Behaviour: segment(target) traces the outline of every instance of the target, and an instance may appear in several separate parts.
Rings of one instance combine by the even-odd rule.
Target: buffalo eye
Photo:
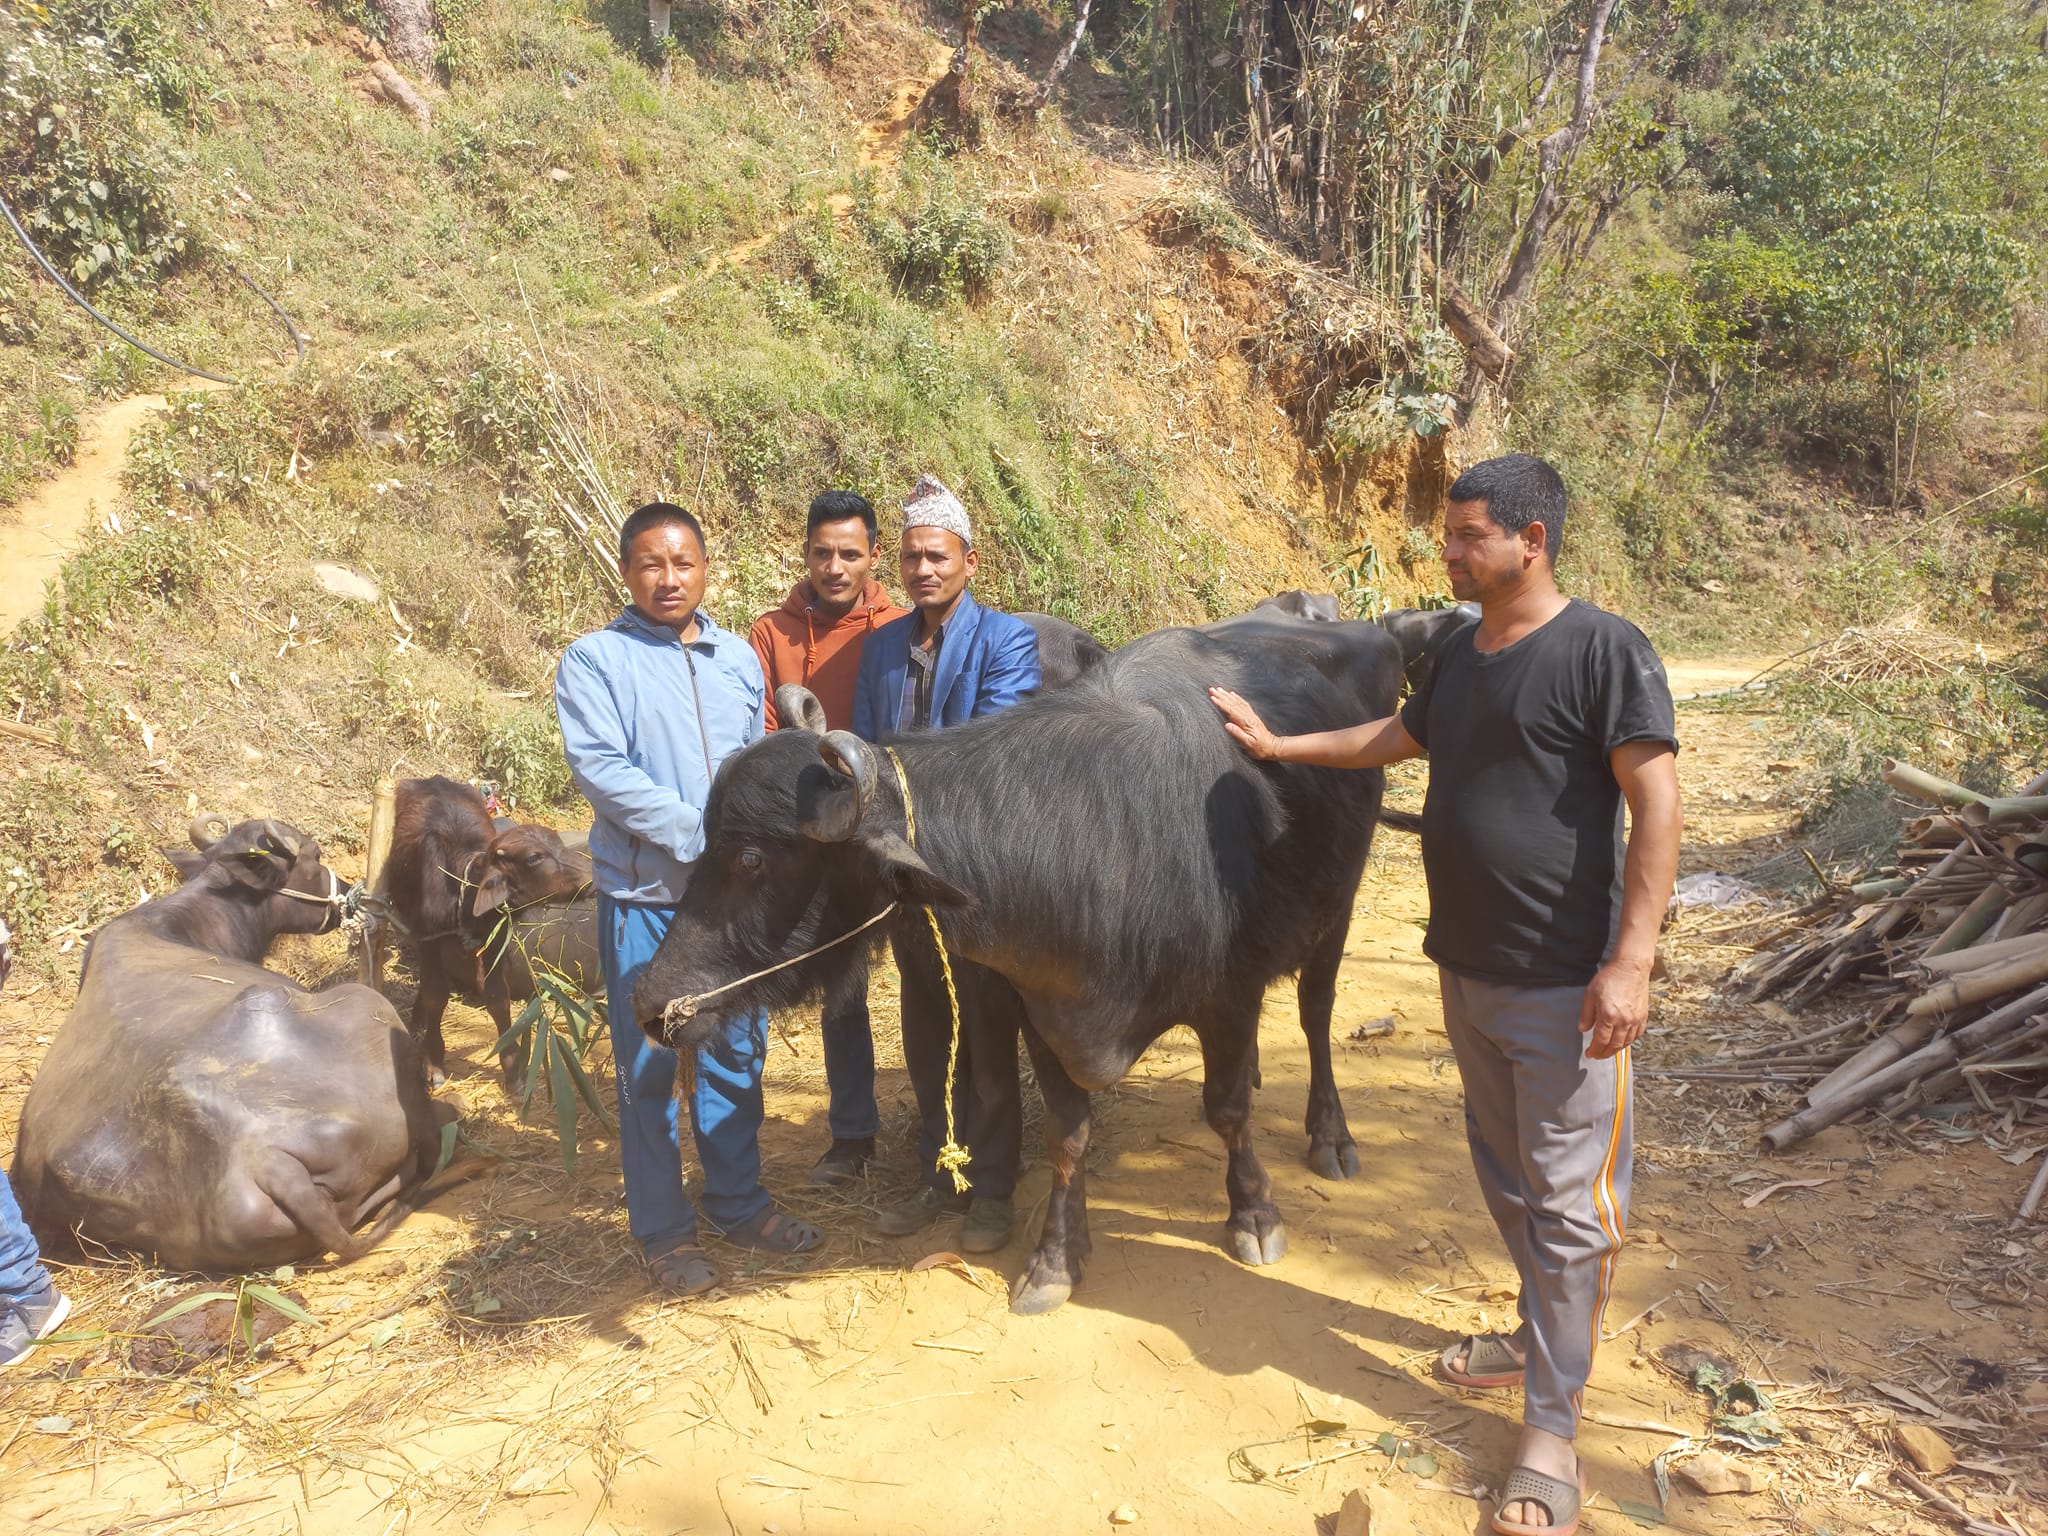
[[[737,856],[738,867],[743,871],[749,873],[757,873],[762,869],[764,862],[763,856],[758,849],[748,847],[741,850]]]

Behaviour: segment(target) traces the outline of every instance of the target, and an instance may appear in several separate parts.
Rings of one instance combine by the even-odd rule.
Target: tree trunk
[[[1576,96],[1572,118],[1539,142],[1538,190],[1523,226],[1507,270],[1489,308],[1495,327],[1503,332],[1531,295],[1547,236],[1563,193],[1563,181],[1576,154],[1590,132],[1599,109],[1596,86],[1599,58],[1615,0],[1593,0],[1579,52]]]
[[[1446,327],[1466,350],[1473,366],[1497,380],[1514,360],[1513,351],[1487,321],[1484,315],[1451,277],[1439,269],[1425,249],[1418,253],[1420,278],[1425,285],[1436,284],[1438,291],[1438,309]]]
[[[1059,82],[1072,63],[1082,41],[1092,8],[1092,0],[1079,0],[1073,31],[1056,56],[1031,110],[1039,111],[1049,104]],[[1268,143],[1267,154],[1270,159],[1270,147]]]
[[[423,77],[434,67],[434,0],[374,0],[385,25],[384,50],[389,60],[415,75]]]

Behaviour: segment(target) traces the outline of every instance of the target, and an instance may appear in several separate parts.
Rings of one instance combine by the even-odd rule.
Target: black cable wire
[[[191,375],[228,385],[237,384],[237,380],[184,363],[152,347],[122,328],[91,304],[37,246],[5,198],[0,195],[0,212],[31,255],[63,292],[105,328],[147,355]],[[264,301],[284,325],[295,347],[295,366],[304,359],[306,348],[304,337],[284,310],[262,289],[236,266],[229,264],[229,270]]]

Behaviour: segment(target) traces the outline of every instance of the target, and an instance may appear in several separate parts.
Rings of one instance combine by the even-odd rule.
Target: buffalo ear
[[[937,875],[907,841],[892,831],[884,831],[862,839],[865,848],[880,866],[885,887],[893,898],[900,902],[972,909],[977,904],[974,898]]]
[[[208,861],[205,853],[192,849],[171,847],[160,850],[165,858],[175,869],[181,882],[188,881],[197,876]]]
[[[481,917],[509,904],[511,897],[508,879],[501,870],[490,868],[475,891],[470,910],[472,916]]]
[[[799,828],[807,837],[820,842],[845,842],[852,838],[862,819],[863,809],[856,782],[832,771],[822,762],[806,764],[799,772],[796,788]]]

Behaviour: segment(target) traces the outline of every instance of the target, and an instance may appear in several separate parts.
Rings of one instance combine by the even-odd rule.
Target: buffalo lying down
[[[196,853],[171,854],[185,881],[176,892],[110,920],[91,940],[76,1005],[43,1060],[23,1109],[12,1179],[22,1205],[46,1246],[72,1236],[149,1255],[172,1269],[240,1271],[335,1253],[345,1261],[360,1256],[411,1210],[405,1196],[433,1174],[442,1141],[419,1052],[388,1001],[353,983],[314,993],[259,964],[277,935],[329,932],[339,921],[338,885],[312,836],[281,822],[243,822]],[[398,1201],[360,1240],[350,1231],[381,1206]]]
[[[995,716],[895,741],[915,801],[916,847],[908,839],[903,795],[888,756],[845,732],[777,731],[722,766],[706,810],[706,842],[672,928],[636,990],[635,1009],[650,1036],[693,1049],[727,1009],[787,1005],[831,985],[860,961],[859,945],[842,944],[724,994],[692,1018],[663,1022],[666,1003],[716,989],[847,934],[893,901],[906,904],[891,921],[923,924],[912,903],[932,903],[956,952],[1000,972],[1016,986],[1028,1014],[1027,1041],[1043,1098],[1054,1184],[1036,1249],[1012,1297],[1015,1311],[1041,1312],[1065,1300],[1089,1250],[1084,1191],[1090,1091],[1116,1082],[1151,1042],[1177,1023],[1192,1026],[1204,1049],[1204,1113],[1228,1149],[1229,1249],[1245,1263],[1270,1263],[1285,1251],[1284,1231],[1247,1129],[1262,992],[1273,978],[1296,971],[1312,1072],[1307,1118],[1311,1165],[1328,1178],[1355,1173],[1359,1160],[1332,1077],[1328,1037],[1335,979],[1383,788],[1382,774],[1254,762],[1231,742],[1205,691],[1216,683],[1244,693],[1278,731],[1311,732],[1386,715],[1393,708],[1400,666],[1395,643],[1376,626],[1248,615],[1207,630],[1162,630],[1123,647],[1074,681]],[[782,719],[811,719],[815,706],[796,689]]]

